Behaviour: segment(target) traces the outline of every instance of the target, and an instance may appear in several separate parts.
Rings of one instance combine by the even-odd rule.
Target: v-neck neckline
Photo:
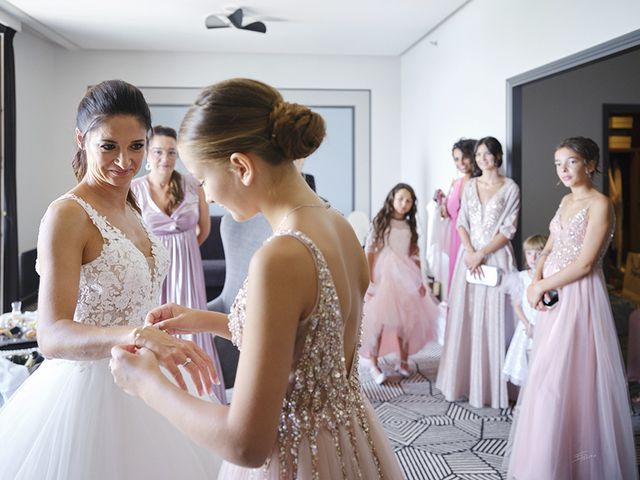
[[[148,176],[144,178],[149,200],[153,208],[158,212],[162,214],[168,218],[173,219],[173,215],[181,208],[184,203],[184,198],[171,214],[169,214],[161,208],[155,201],[152,195],[151,186]],[[185,194],[186,197],[186,191]]]
[[[508,182],[508,180],[505,176],[503,183],[500,188],[496,190],[492,196],[484,203],[482,201],[479,194],[478,187],[478,181],[477,176],[474,187],[474,189],[475,193],[478,200],[483,209],[505,188]]]
[[[150,235],[150,232],[137,213],[127,201],[127,206],[131,209],[138,220],[150,243],[150,256],[147,256],[121,229],[108,220],[106,216],[98,211],[92,204],[83,198],[76,194],[71,193],[69,195],[74,197],[91,208],[96,216],[102,219],[108,227],[115,231],[118,235],[127,241],[140,255],[144,260],[148,268],[152,280],[155,278],[157,270],[157,261],[155,247],[154,243]],[[153,270],[148,260],[149,258],[153,259],[154,263]]]
[[[560,226],[560,230],[565,231],[570,222],[582,212],[585,210],[588,210],[589,206],[588,205],[578,210],[573,214],[567,217],[566,222],[563,222],[562,211],[567,207],[561,207],[558,212],[558,221]]]

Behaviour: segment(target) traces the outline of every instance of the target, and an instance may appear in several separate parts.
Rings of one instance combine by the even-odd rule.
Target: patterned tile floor
[[[505,478],[502,462],[512,420],[512,409],[473,408],[466,402],[447,402],[435,385],[435,381],[441,349],[437,344],[433,343],[411,359],[414,373],[411,377],[404,379],[393,373],[393,361],[381,362],[381,368],[390,375],[388,382],[381,386],[374,383],[369,374],[368,364],[363,360],[361,364],[361,378],[364,391],[372,403],[386,431],[407,479],[434,480],[501,480]],[[637,404],[633,413],[636,448],[640,460],[640,408]]]

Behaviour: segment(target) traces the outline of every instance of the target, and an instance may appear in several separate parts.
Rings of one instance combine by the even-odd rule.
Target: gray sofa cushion
[[[272,233],[271,227],[262,214],[257,215],[251,219],[244,222],[236,222],[228,213],[222,217],[220,224],[220,234],[223,244],[226,267],[225,279],[223,289],[220,295],[208,303],[208,310],[228,313],[235,298],[247,275],[250,261],[253,255]],[[223,371],[223,375],[226,387],[230,388],[234,385],[239,353],[236,347],[229,341],[220,337],[216,337],[215,342]]]

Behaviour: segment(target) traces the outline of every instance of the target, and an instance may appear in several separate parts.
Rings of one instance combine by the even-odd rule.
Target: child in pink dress
[[[610,242],[614,228],[613,208],[608,198],[596,190],[591,179],[598,166],[599,148],[590,138],[577,137],[564,140],[555,152],[555,163],[558,177],[572,192],[565,196],[550,224],[550,237],[538,263],[533,280],[527,291],[529,304],[542,310],[537,318],[530,366],[527,381],[521,393],[511,434],[508,478],[514,480],[540,479],[593,480],[611,479],[634,480],[638,475],[628,394],[619,345],[602,269],[602,258]],[[544,305],[553,291],[557,292],[558,302],[548,311]]]
[[[416,198],[413,188],[400,182],[388,194],[383,207],[374,218],[366,246],[371,282],[365,298],[361,355],[372,360],[371,375],[379,385],[387,379],[378,366],[378,358],[389,353],[397,353],[401,359],[396,371],[403,376],[409,376],[408,356],[419,351],[435,336],[439,308],[423,282],[420,266],[416,220]]]

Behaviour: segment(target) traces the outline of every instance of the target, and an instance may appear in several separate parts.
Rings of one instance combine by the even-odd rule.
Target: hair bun
[[[308,157],[320,146],[325,136],[325,122],[319,114],[302,105],[286,102],[277,102],[273,107],[270,115],[271,131],[271,143],[281,151],[287,160],[293,160]]]

